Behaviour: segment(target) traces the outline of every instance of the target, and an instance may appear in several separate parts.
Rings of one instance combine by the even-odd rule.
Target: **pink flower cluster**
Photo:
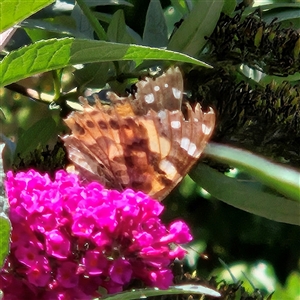
[[[185,252],[178,244],[189,242],[192,238],[186,224],[180,221],[174,222],[167,228],[161,223],[159,216],[163,209],[162,205],[145,194],[128,189],[123,192],[105,189],[98,183],[93,182],[83,186],[75,174],[69,174],[64,171],[58,171],[53,182],[48,175],[43,175],[33,170],[22,172],[15,175],[11,172],[7,173],[6,189],[10,205],[10,218],[13,225],[11,251],[4,267],[0,272],[0,288],[4,293],[4,300],[11,299],[92,299],[92,297],[101,297],[100,291],[105,291],[110,294],[122,291],[134,280],[139,280],[149,287],[167,288],[172,284],[173,276],[169,266],[175,258],[183,259]],[[171,249],[171,244],[177,245]]]

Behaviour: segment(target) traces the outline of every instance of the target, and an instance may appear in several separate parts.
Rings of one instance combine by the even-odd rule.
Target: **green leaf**
[[[117,10],[114,14],[110,23],[107,30],[107,36],[110,42],[115,42],[127,44],[134,43],[135,41],[129,34],[127,31],[124,15],[123,11],[121,10]]]
[[[145,25],[143,35],[143,44],[146,45],[156,47],[166,47],[168,42],[168,31],[163,11],[161,6],[160,1],[151,0],[149,4],[147,12],[146,17]]]
[[[295,271],[291,273],[286,280],[285,286],[287,295],[289,295],[290,299],[295,299],[300,298],[300,284],[299,286],[300,278],[300,273]]]
[[[184,62],[199,65],[205,67],[210,67],[209,65],[203,62],[193,58],[187,55],[163,49],[156,48],[152,47],[148,47],[137,45],[130,45],[118,43],[111,43],[99,41],[74,40],[71,50],[70,64],[87,63],[98,61],[111,61],[134,60],[164,60]]]
[[[10,243],[11,225],[9,218],[3,213],[0,213],[0,259],[0,270],[3,265],[7,256],[9,253],[10,247]],[[0,197],[0,201],[2,201],[1,198],[3,197]]]
[[[205,0],[203,1],[196,1],[194,6],[192,10],[188,16],[177,30],[172,37],[170,42],[167,49],[178,51],[188,54],[192,56],[196,56],[202,49],[206,43],[205,36],[210,36],[214,29],[220,16],[223,6],[225,0]]]
[[[103,40],[107,41],[107,37],[103,27],[101,25],[84,0],[77,0],[75,6],[78,5],[82,11],[85,17],[83,18],[87,21],[85,23],[87,24],[90,29],[91,26],[95,32],[99,39],[99,40]],[[88,1],[91,2],[95,2],[93,1]]]
[[[127,32],[128,28],[126,25],[123,10],[118,10],[113,15],[108,27],[107,32],[107,36],[109,41],[112,42],[128,44],[135,43],[135,41],[133,37]],[[134,65],[127,61],[121,61],[114,65],[116,65],[119,73],[125,72],[126,73],[131,70],[130,69],[130,65]]]
[[[283,8],[267,11],[267,12],[263,14],[263,20],[267,23],[269,23],[276,18],[278,19],[274,22],[276,23],[289,20],[292,19],[298,19],[298,23],[299,23],[300,13],[300,6],[299,4],[298,8],[294,8],[284,9]]]
[[[274,80],[277,83],[281,83],[285,81],[290,81],[288,82],[295,81],[300,81],[300,72],[295,73],[286,77],[282,77],[269,75],[264,76],[259,82],[260,84],[265,85],[269,84],[270,83]]]
[[[239,149],[229,146],[222,145],[214,143],[209,143],[204,152],[204,153],[212,158],[229,165],[237,168],[240,170],[244,171],[257,179],[264,184],[272,188],[278,192],[293,200],[300,202],[300,172],[287,166],[278,164],[245,150]]]
[[[230,178],[204,164],[200,164],[189,173],[189,175],[194,181],[216,198],[230,205],[243,210],[278,222],[283,222],[300,226],[300,203],[295,201],[273,195],[268,193],[262,192],[244,183],[232,178]]]
[[[235,8],[237,4],[237,1],[235,0],[224,0],[224,5],[222,11],[224,13],[228,15],[231,15],[234,11]]]
[[[33,0],[29,1],[15,0],[2,0],[0,3],[1,20],[0,25],[0,32],[2,32],[10,27],[11,27],[38,11],[56,1],[53,0]]]
[[[96,6],[116,5],[120,5],[133,6],[130,2],[122,0],[100,0],[102,1],[96,0],[85,0],[86,4],[87,5],[91,7]]]
[[[126,30],[127,34],[129,34],[135,42],[133,43],[136,44],[142,44],[142,40],[139,34],[133,30],[133,29],[126,25]],[[95,12],[94,13],[95,17],[100,21],[103,22],[110,24],[110,23],[112,19],[112,15],[103,13]]]
[[[76,81],[79,85],[80,87],[99,88],[105,86],[105,85],[107,81],[109,67],[109,63],[108,62],[104,62],[102,63],[98,63],[88,64],[84,66],[84,68],[77,70],[74,72],[74,76]]]
[[[280,8],[300,8],[300,3],[291,3],[280,1],[278,3],[274,3],[270,4],[260,5],[255,1],[254,5],[250,7],[250,6],[245,9],[245,14],[250,14],[250,13],[255,11],[258,7],[258,5],[260,9],[263,13],[273,9]],[[273,2],[272,0],[271,2]]]
[[[168,30],[168,36],[169,38],[176,29],[180,23],[179,23],[182,18],[182,15],[178,10],[171,6],[170,6],[165,9],[164,14],[165,17]]]
[[[54,39],[37,42],[29,46],[26,46],[10,53],[0,62],[0,86],[6,85],[28,77],[38,73],[57,69],[69,65],[70,50],[74,40],[66,38],[59,40]]]
[[[71,17],[75,20],[76,26],[77,31],[85,35],[86,38],[90,39],[94,39],[94,29],[91,24],[89,20],[84,13],[78,4],[77,2],[74,6],[73,11],[72,9]]]
[[[221,297],[220,293],[210,288],[203,286],[199,284],[188,284],[184,285],[172,286],[168,289],[162,290],[155,288],[137,289],[120,293],[114,295],[110,295],[102,299],[111,300],[117,300],[121,299],[124,300],[128,300],[141,299],[141,294],[144,297],[167,295],[185,294],[187,295],[192,294],[196,294],[209,295],[215,297]]]
[[[273,267],[270,263],[264,262],[263,260],[259,260],[251,264],[242,261],[232,263],[229,266],[219,259],[224,269],[219,269],[215,275],[219,277],[228,282],[232,281],[237,284],[240,282],[243,282],[243,287],[248,292],[252,291],[256,289],[261,289],[264,291],[273,292],[275,288],[276,284],[276,276],[275,271]],[[262,297],[252,295],[251,299],[262,299]],[[236,294],[234,299],[243,299],[242,295],[238,298]],[[266,296],[264,299],[267,300]]]
[[[173,5],[175,9],[176,10],[182,14],[180,15],[184,15],[183,16],[189,13],[190,11],[190,7],[188,5],[188,1],[186,0],[171,0],[172,7]]]
[[[43,39],[58,38],[69,37],[67,36],[78,38],[89,38],[85,34],[78,31],[74,28],[76,27],[74,19],[69,16],[60,16],[53,18],[46,21],[38,19],[28,19],[22,22],[20,25],[26,32],[32,41],[35,42],[39,41]]]
[[[34,150],[40,145],[44,146],[48,142],[50,138],[56,135],[56,124],[52,117],[47,117],[49,118],[44,118],[38,121],[25,131],[22,134],[19,138],[15,152],[15,160],[19,152],[23,157],[27,154]]]
[[[61,68],[76,64],[82,64],[96,62],[104,62],[128,60],[164,60],[185,62],[207,67],[211,67],[203,62],[183,54],[161,49],[135,45],[131,45],[112,43],[101,41],[86,40],[67,38],[62,39],[54,39],[37,42],[29,46],[24,47],[10,53],[0,62],[0,86],[4,86],[17,81],[39,73]]]

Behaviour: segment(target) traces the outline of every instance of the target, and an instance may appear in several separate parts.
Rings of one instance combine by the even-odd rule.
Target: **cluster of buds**
[[[258,125],[264,128],[264,132],[280,132],[288,132],[288,134],[296,134],[300,132],[300,117],[299,113],[300,105],[300,85],[294,86],[287,82],[284,82],[280,84],[273,82],[269,84],[264,88],[251,88],[246,82],[241,82],[231,86],[231,90],[228,91],[229,86],[225,87],[230,96],[224,101],[218,101],[216,104],[218,111],[223,118],[223,127],[228,127],[232,126],[232,121],[240,128],[244,128]]]
[[[242,17],[243,10],[232,17],[222,14],[214,31],[209,38],[212,48],[212,54],[215,55],[218,61],[223,61],[225,60],[232,61],[236,64],[244,63],[251,67],[257,68],[267,74],[283,76],[293,74],[299,70],[300,66],[300,34],[295,30],[291,28],[280,28],[280,23],[276,23],[276,19],[267,25],[259,16],[259,10],[257,10],[244,19]]]
[[[231,72],[223,68],[217,68],[217,69],[204,71],[203,74],[195,74],[196,70],[192,70],[188,76],[189,88],[195,99],[203,104],[207,103],[215,107],[218,114],[218,122],[214,137],[215,141],[240,145],[252,151],[266,155],[275,159],[280,159],[283,157],[294,166],[300,166],[299,151],[300,127],[300,85],[287,82],[278,83],[272,82],[264,87],[258,86],[253,86],[243,81],[238,81]]]
[[[53,178],[56,171],[61,169],[65,167],[69,162],[66,151],[61,141],[58,141],[51,150],[48,144],[44,149],[40,146],[36,149],[28,154],[24,156],[18,154],[18,158],[12,167],[15,172],[23,170],[28,170],[33,168],[42,172],[46,172]]]

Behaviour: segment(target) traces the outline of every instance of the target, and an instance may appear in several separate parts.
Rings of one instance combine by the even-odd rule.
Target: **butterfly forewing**
[[[84,180],[90,181],[97,180],[107,187],[122,190],[126,188],[131,188],[137,191],[142,191],[160,201],[166,197],[169,193],[187,173],[200,156],[213,130],[215,122],[215,115],[212,109],[207,112],[203,112],[199,103],[193,108],[186,103],[186,120],[181,110],[183,87],[183,81],[181,73],[178,68],[172,68],[156,79],[146,78],[137,83],[137,93],[128,97],[119,97],[112,92],[108,95],[113,104],[112,106],[102,106],[99,101],[92,107],[84,100],[82,112],[74,112],[65,120],[68,127],[72,130],[72,134],[63,137],[71,161]]]

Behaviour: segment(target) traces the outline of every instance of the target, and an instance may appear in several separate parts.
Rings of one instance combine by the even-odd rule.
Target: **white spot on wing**
[[[150,94],[145,95],[145,101],[149,104],[153,103],[154,101],[154,96],[151,92]]]
[[[179,89],[173,87],[172,90],[173,94],[176,99],[181,99],[182,93]]]
[[[210,134],[211,130],[212,129],[204,124],[202,124],[202,132],[206,135]]]
[[[166,83],[164,85],[165,88],[168,88],[169,85]]]
[[[177,172],[177,171],[174,165],[168,160],[165,159],[163,160],[159,163],[159,168],[167,174],[173,176],[172,174],[176,174]]]
[[[188,150],[188,154],[191,156],[195,156],[194,155],[197,150],[197,148],[195,144],[193,143],[191,143]]]
[[[173,129],[177,129],[181,127],[181,122],[179,121],[171,121],[171,126]]]
[[[159,91],[160,89],[160,87],[158,86],[154,86],[153,90],[154,88],[154,91]]]
[[[158,113],[158,117],[161,119],[165,119],[166,117],[166,112],[164,111],[159,111]]]
[[[209,112],[208,110],[207,114],[214,114],[214,109],[213,111],[212,107],[209,107]]]
[[[188,150],[190,143],[190,139],[188,138],[182,138],[181,141],[181,145],[180,143],[181,148],[182,148],[187,151],[188,151]]]

